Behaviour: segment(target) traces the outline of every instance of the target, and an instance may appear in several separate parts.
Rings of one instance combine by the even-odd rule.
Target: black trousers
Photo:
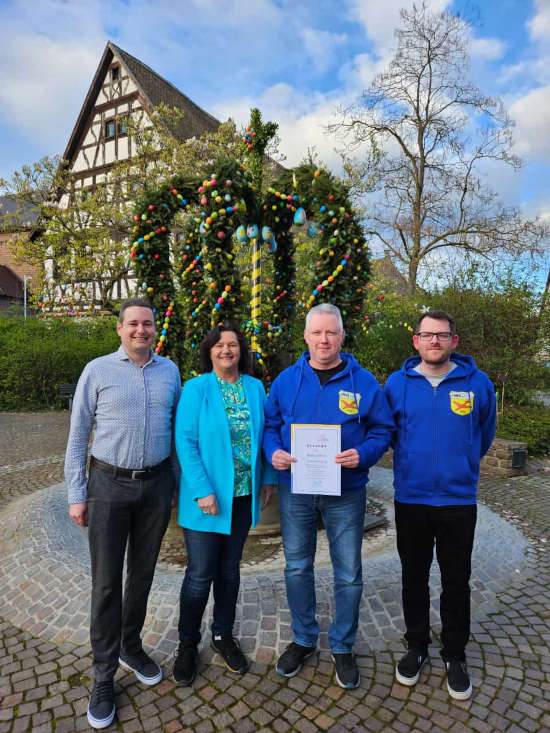
[[[440,612],[442,624],[442,646],[441,655],[444,661],[465,660],[465,649],[470,633],[470,589],[471,561],[477,513],[477,505],[435,506],[404,503],[395,501],[395,513],[397,536],[397,547],[402,566],[402,597],[406,631],[405,638],[410,648],[426,650],[431,641],[429,615],[430,606],[429,589],[429,575],[433,557],[434,543],[441,576],[442,590],[440,600]]]
[[[90,635],[96,681],[112,680],[117,669],[120,650],[130,655],[142,649],[140,635],[145,620],[148,597],[160,547],[170,516],[172,496],[175,482],[172,467],[168,464],[147,480],[136,480],[112,476],[91,465],[88,486],[89,544],[91,560],[92,584]],[[122,581],[125,550],[127,558],[127,571],[123,597]]]

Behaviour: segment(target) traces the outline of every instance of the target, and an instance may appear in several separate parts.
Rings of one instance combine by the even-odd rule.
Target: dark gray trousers
[[[90,635],[96,681],[112,680],[118,667],[119,653],[133,654],[142,649],[140,635],[145,620],[148,598],[160,546],[170,517],[171,503],[175,482],[172,467],[167,463],[149,480],[136,480],[112,476],[91,465],[88,486],[89,543],[91,560],[92,584]],[[127,559],[127,572],[123,596],[122,581],[125,550]]]

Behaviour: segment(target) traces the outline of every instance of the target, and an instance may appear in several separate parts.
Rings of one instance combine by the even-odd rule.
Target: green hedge
[[[54,409],[67,406],[67,400],[59,397],[59,388],[62,383],[76,382],[85,364],[92,359],[115,350],[120,343],[116,331],[114,317],[77,320],[71,319],[59,319],[43,320],[0,317],[0,410]]]
[[[540,406],[529,405],[531,406],[507,406],[503,415],[499,416],[497,432],[497,437],[511,440],[515,440],[527,443],[529,455],[548,455],[550,451],[550,409]]]
[[[459,338],[457,352],[474,356],[477,366],[491,378],[500,397],[504,396],[505,404],[528,404],[533,391],[550,388],[550,370],[546,364],[550,350],[550,324],[548,308],[543,318],[540,314],[541,294],[527,284],[517,284],[505,281],[495,283],[490,287],[453,285],[434,293],[420,293],[410,298],[377,290],[367,291],[365,329],[357,341],[353,351],[361,364],[372,371],[383,384],[391,372],[400,368],[405,359],[415,353],[412,341],[412,331],[418,317],[423,311],[435,309],[445,310],[455,317]]]

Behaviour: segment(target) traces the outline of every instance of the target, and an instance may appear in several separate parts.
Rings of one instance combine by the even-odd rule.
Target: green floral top
[[[251,449],[250,426],[250,416],[241,376],[235,383],[230,383],[216,375],[218,384],[229,423],[231,441],[233,454],[235,479],[234,484],[234,497],[244,496],[251,493]]]

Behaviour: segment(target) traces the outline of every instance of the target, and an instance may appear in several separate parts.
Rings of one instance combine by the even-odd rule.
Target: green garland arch
[[[290,350],[292,323],[317,302],[332,302],[342,308],[350,347],[361,325],[364,293],[370,271],[368,249],[358,220],[351,206],[346,186],[325,170],[307,164],[286,171],[261,195],[250,169],[236,159],[222,158],[213,163],[210,176],[203,180],[186,176],[176,176],[156,190],[147,191],[136,204],[130,253],[140,289],[156,309],[158,340],[154,350],[175,360],[184,376],[195,374],[198,364],[198,346],[205,333],[217,323],[233,317],[242,324],[251,341],[258,345],[256,370],[268,383],[281,368],[281,353]],[[252,236],[257,231],[273,259],[273,276],[270,283],[262,282],[264,318],[253,321],[250,315],[248,294],[242,283],[236,245],[247,248],[247,232]],[[308,268],[303,292],[298,293],[296,287],[295,231],[305,225],[308,233]],[[170,245],[172,220],[182,210],[187,216],[177,244]],[[244,140],[247,147],[255,142],[249,128]]]

